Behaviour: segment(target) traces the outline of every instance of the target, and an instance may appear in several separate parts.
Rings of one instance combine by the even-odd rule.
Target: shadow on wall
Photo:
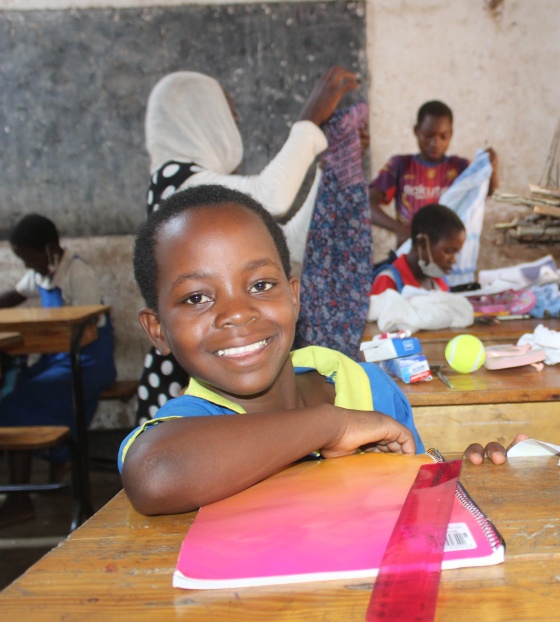
[[[81,257],[93,267],[99,280],[104,304],[111,305],[111,314],[116,336],[115,356],[118,379],[134,379],[139,377],[142,369],[144,357],[150,346],[137,320],[137,312],[144,304],[135,284],[132,271],[132,253],[134,236],[122,236],[104,236],[85,238],[62,238],[62,246]],[[92,427],[97,428],[127,427],[134,424],[136,399],[126,403],[115,401],[101,403],[96,414]],[[0,291],[12,288],[22,275],[25,269],[20,260],[12,253],[9,243],[0,241]]]

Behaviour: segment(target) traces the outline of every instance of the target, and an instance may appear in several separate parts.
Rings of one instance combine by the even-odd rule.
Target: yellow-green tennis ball
[[[486,355],[485,348],[481,340],[472,335],[465,334],[457,336],[450,340],[445,349],[445,357],[451,368],[460,373],[467,374],[476,371],[484,364]]]

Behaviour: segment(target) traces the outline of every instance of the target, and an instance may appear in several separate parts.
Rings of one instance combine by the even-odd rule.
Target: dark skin
[[[369,451],[415,453],[413,433],[388,416],[375,412],[353,411],[334,406],[334,390],[316,371],[296,376],[289,355],[299,308],[299,279],[285,276],[275,244],[259,217],[236,205],[225,205],[217,211],[195,210],[168,223],[160,232],[157,245],[158,279],[158,310],[143,309],[138,317],[152,344],[165,353],[172,351],[181,363],[198,381],[242,406],[248,414],[240,416],[195,417],[169,421],[140,436],[128,452],[123,470],[123,484],[135,508],[146,514],[185,512],[240,491],[317,449],[327,458],[352,454],[362,447]]]
[[[50,271],[49,266],[59,260],[64,251],[58,244],[51,243],[40,249],[23,246],[12,245],[12,250],[17,257],[21,259],[27,269],[32,269],[44,276],[48,275]],[[26,298],[13,289],[0,293],[0,308],[7,308],[17,306],[25,302]]]
[[[335,390],[316,371],[296,376],[289,355],[299,308],[299,279],[285,276],[275,244],[259,217],[238,205],[226,204],[210,211],[203,208],[182,214],[163,226],[158,236],[156,250],[158,270],[158,310],[142,308],[138,318],[152,344],[164,353],[172,351],[181,365],[204,386],[244,407],[246,414],[172,419],[139,436],[128,450],[123,469],[123,485],[136,510],[148,515],[189,511],[239,492],[318,449],[325,458],[349,455],[360,450],[409,454],[416,450],[412,432],[380,412],[350,410],[334,406]],[[468,456],[473,462],[480,457],[476,448],[469,448]]]
[[[413,129],[418,144],[420,160],[428,164],[436,164],[442,161],[449,146],[453,133],[452,121],[447,117],[439,117],[431,115],[426,115],[420,124],[415,125]],[[384,211],[383,206],[386,202],[384,194],[375,188],[370,188],[369,193],[372,223],[380,227],[387,229],[395,234],[397,247],[406,241],[410,236],[410,227],[404,223],[390,216]],[[493,148],[487,149],[492,167],[492,173],[489,183],[488,196],[491,196],[498,185],[498,157]]]
[[[456,256],[463,246],[466,237],[465,230],[452,232],[448,235],[441,238],[436,242],[430,242],[430,252],[433,260],[446,274],[450,273],[455,262]],[[407,261],[418,283],[425,289],[434,289],[434,283],[432,279],[424,274],[417,261],[421,258],[429,263],[428,246],[428,242],[427,237],[419,236],[415,241],[410,251],[407,255]]]

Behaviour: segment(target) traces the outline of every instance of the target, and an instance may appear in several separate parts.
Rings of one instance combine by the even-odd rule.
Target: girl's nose
[[[240,295],[236,296],[229,296],[220,303],[220,307],[217,311],[214,325],[218,328],[224,328],[230,326],[243,326],[253,320],[258,318],[259,314],[254,304],[252,298],[248,295]]]

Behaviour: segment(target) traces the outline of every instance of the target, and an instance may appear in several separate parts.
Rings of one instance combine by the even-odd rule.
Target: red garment
[[[394,261],[392,265],[399,273],[402,279],[403,285],[409,285],[418,288],[423,288],[414,276],[405,255],[401,255]],[[399,290],[389,270],[380,273],[375,279],[371,290],[370,295],[375,295],[380,294],[388,289]],[[443,278],[431,278],[437,289],[443,291],[449,291],[449,286]]]
[[[420,161],[418,155],[398,155],[392,157],[381,170],[378,175],[370,184],[370,188],[375,188],[383,194],[385,203],[389,203],[394,197],[397,216],[405,224],[410,225],[413,215],[423,206],[432,203],[437,203],[441,195],[468,166],[469,160],[455,156],[446,156],[441,163],[430,164]]]

